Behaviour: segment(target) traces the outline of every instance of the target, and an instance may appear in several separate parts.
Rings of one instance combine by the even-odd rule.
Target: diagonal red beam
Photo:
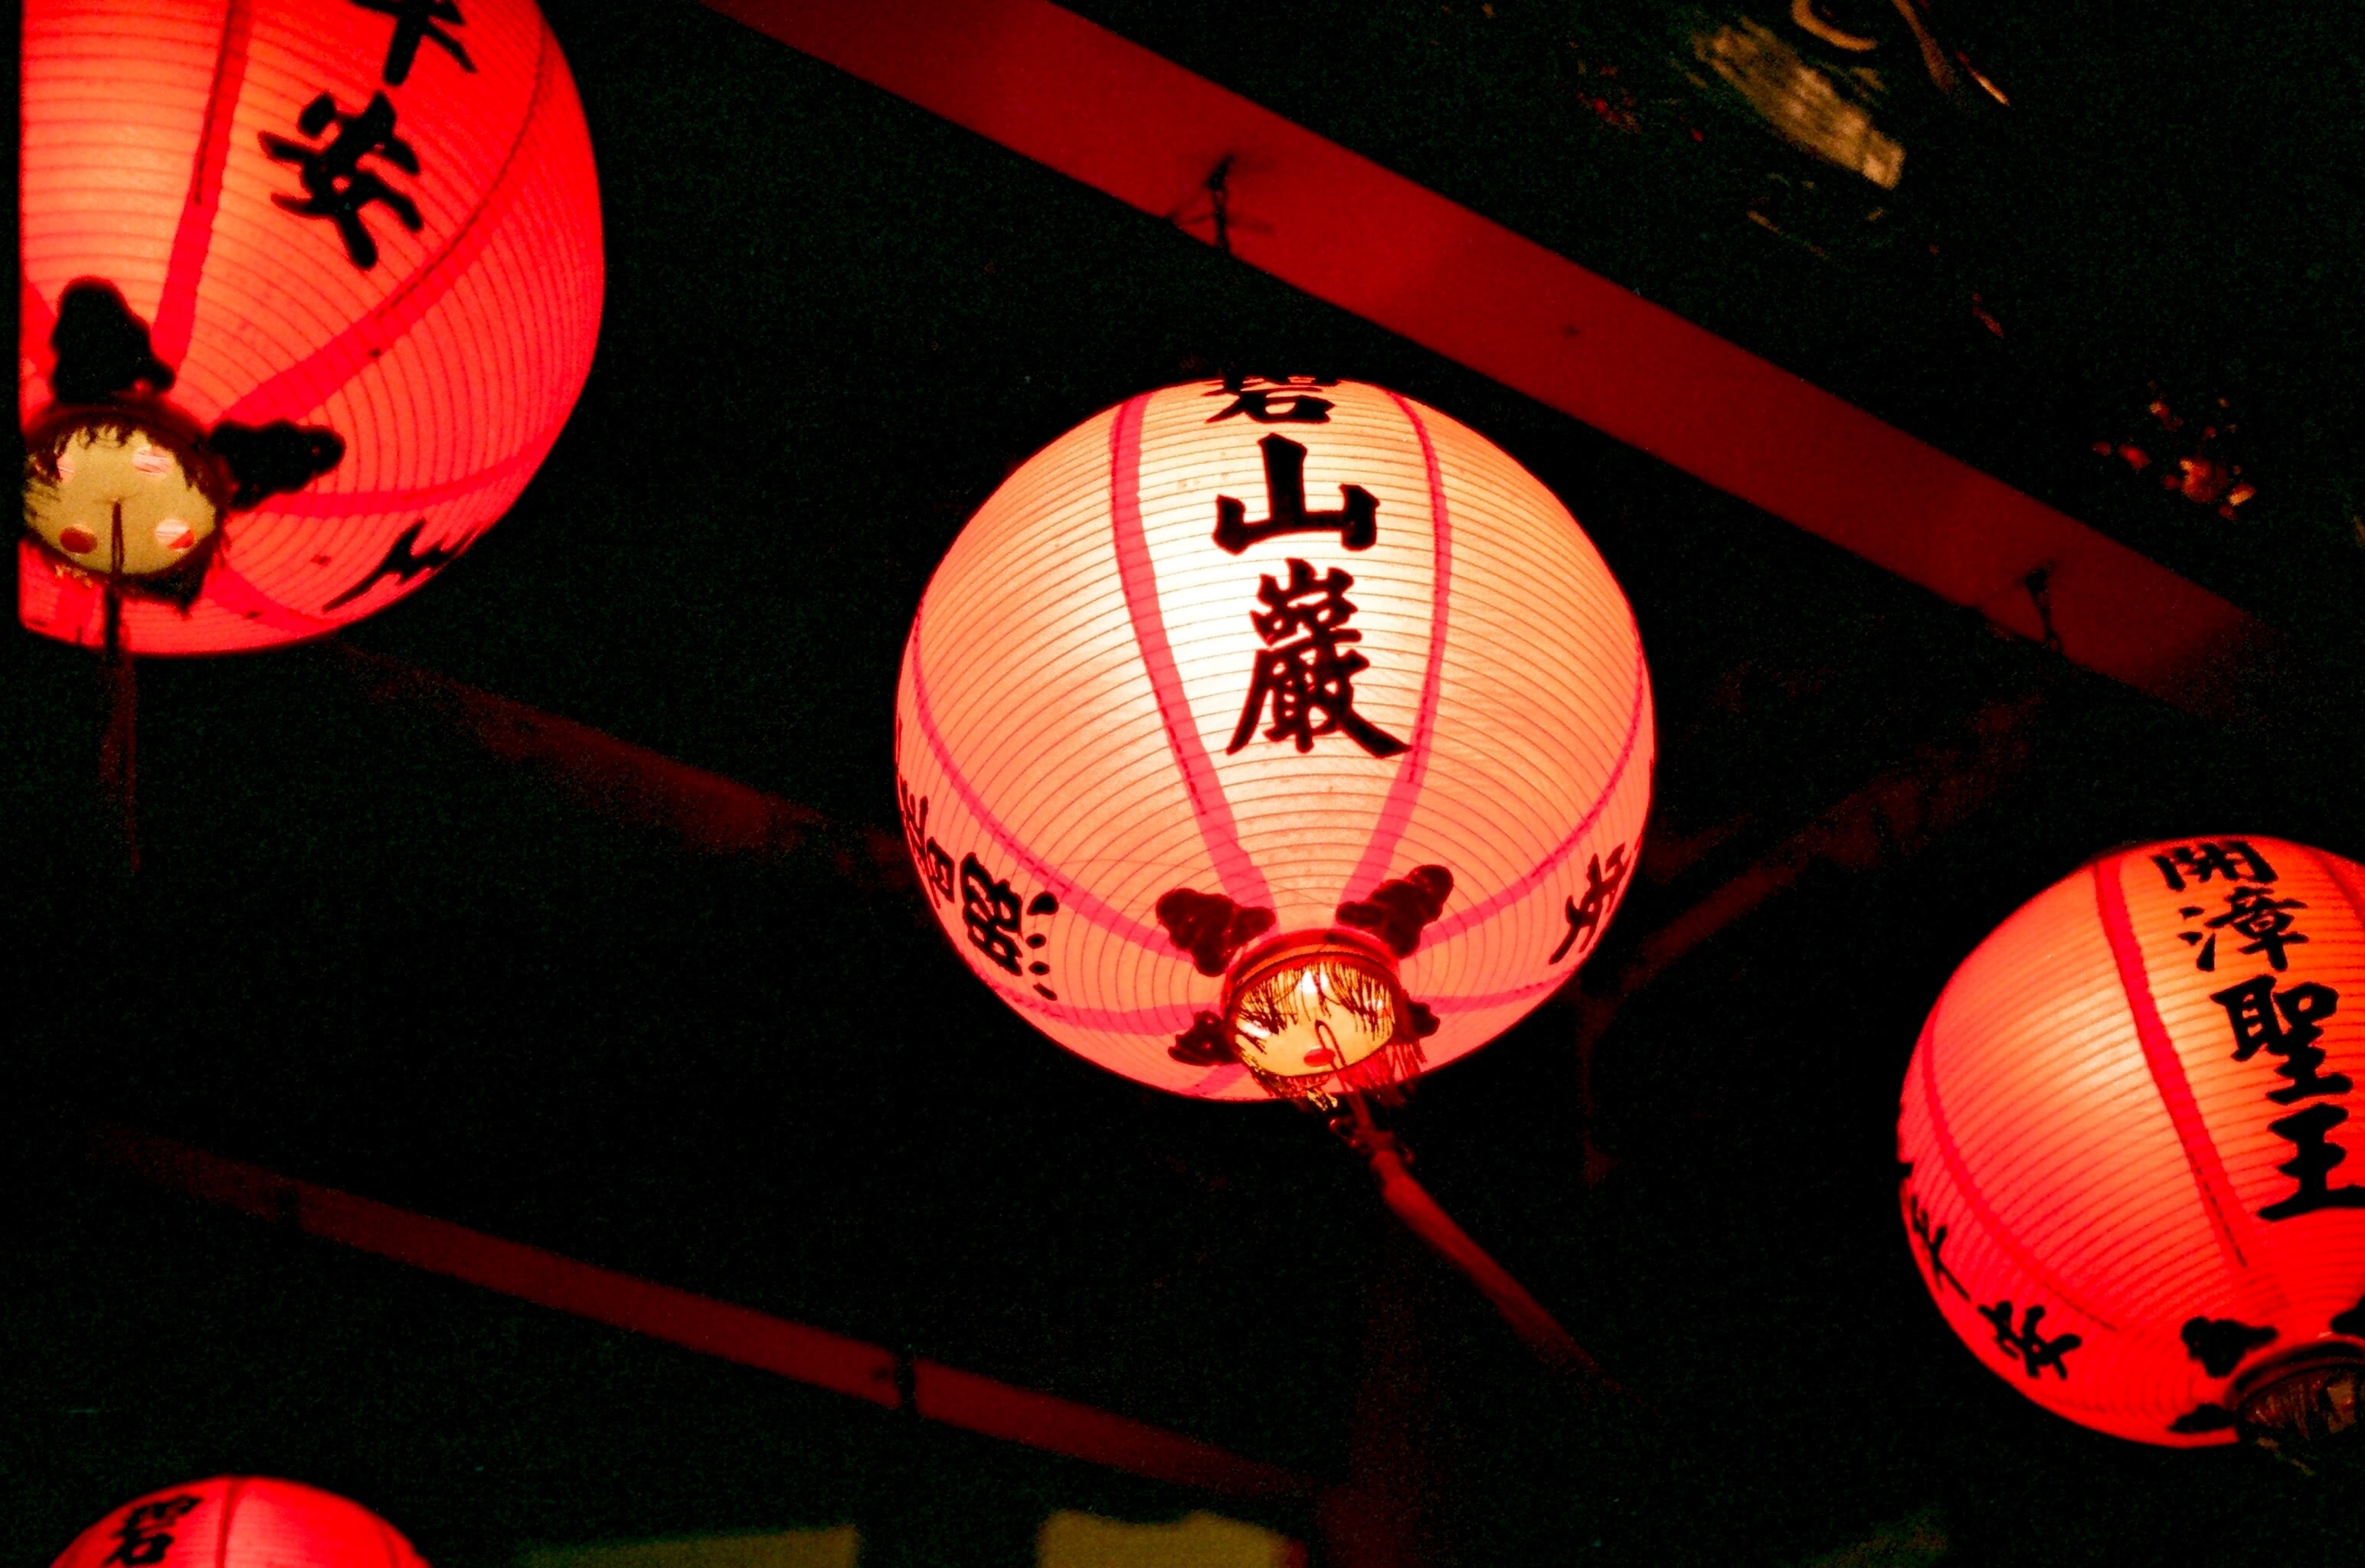
[[[2046,631],[2026,581],[2043,570],[2060,651],[2076,662],[2201,714],[2229,718],[2270,655],[2273,634],[2234,605],[2085,525],[1516,233],[1046,0],[707,0],[717,10],[1149,213],[1167,217],[1206,203],[1205,185],[1219,164],[1226,169],[1231,251],[1241,260],[1473,369],[2032,639]]]
[[[493,756],[538,775],[600,816],[662,833],[696,853],[778,857],[822,855],[838,874],[869,893],[900,890],[915,886],[904,842],[893,834],[835,823],[813,810],[568,720],[335,638],[315,646],[351,677],[374,703],[431,714]]]
[[[296,1229],[305,1234],[569,1314],[948,1425],[1149,1478],[1218,1494],[1245,1496],[1312,1495],[1316,1484],[1287,1470],[1130,1418],[817,1328],[651,1282],[222,1157],[177,1141],[118,1128],[99,1128],[86,1139],[89,1158],[169,1191]]]

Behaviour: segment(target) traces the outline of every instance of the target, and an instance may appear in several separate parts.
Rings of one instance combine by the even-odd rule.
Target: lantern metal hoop
[[[2365,1349],[2343,1341],[2317,1343],[2260,1365],[2244,1377],[2233,1389],[2236,1429],[2243,1438],[2270,1449],[2280,1449],[2291,1442],[2313,1442],[2354,1429],[2365,1403]]]

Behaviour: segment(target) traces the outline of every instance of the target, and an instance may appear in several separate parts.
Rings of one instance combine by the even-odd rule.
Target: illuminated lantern
[[[1191,1096],[1317,1100],[1391,1085],[1465,1054],[1510,1026],[1564,980],[1601,936],[1641,848],[1653,748],[1648,679],[1631,612],[1604,563],[1556,498],[1503,453],[1453,420],[1374,386],[1252,379],[1149,392],[1078,426],[1017,470],[970,521],[931,581],[906,645],[898,696],[898,779],[908,842],[939,919],[968,963],[1010,1004],[1068,1049],[1137,1081]]]
[[[571,77],[531,0],[28,0],[23,16],[20,412],[29,450],[19,575],[22,622],[49,637],[150,655],[253,648],[321,633],[392,602],[458,554],[507,509],[556,437],[588,374],[601,300],[600,221],[588,139]]]
[[[2365,1360],[2365,867],[2293,843],[2253,837],[2180,840],[2112,853],[2055,885],[2015,913],[1958,969],[1927,1021],[1907,1072],[1899,1121],[1905,1224],[1924,1279],[1947,1321],[1981,1360],[2037,1404],[2087,1426],[2129,1439],[2179,1447],[2337,1430],[2353,1422]]]
[[[340,1496],[293,1482],[267,1478],[218,1477],[149,1494],[116,1509],[84,1531],[55,1562],[53,1568],[427,1568],[423,1561],[402,1536],[379,1517]]]

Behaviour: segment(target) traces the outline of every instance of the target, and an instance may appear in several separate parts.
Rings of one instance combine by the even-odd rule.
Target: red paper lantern
[[[1328,1098],[1397,1082],[1482,1046],[1545,999],[1598,941],[1641,847],[1653,747],[1648,678],[1631,610],[1599,556],[1553,495],[1496,448],[1452,420],[1377,386],[1253,379],[1146,393],[1082,424],[1025,464],[978,511],[931,581],[905,648],[898,697],[898,779],[908,841],[940,922],[974,970],[1042,1031],[1092,1061],[1158,1088],[1207,1098]]]
[[[427,1568],[409,1543],[385,1520],[344,1498],[297,1483],[275,1479],[224,1476],[151,1493],[115,1510],[83,1532],[55,1562],[54,1568]]]
[[[121,607],[120,644],[138,654],[198,653],[256,647],[319,634],[392,602],[457,555],[506,510],[554,442],[587,375],[602,296],[600,212],[588,135],[566,65],[532,0],[29,0],[24,17],[20,408],[32,454],[20,561],[20,615],[29,629],[72,643],[102,644],[110,582]]]
[[[1905,1222],[1925,1281],[1949,1324],[1995,1372],[2043,1406],[2097,1429],[2152,1443],[2188,1446],[2231,1441],[2240,1431],[2319,1433],[2354,1421],[2365,1347],[2365,1122],[2351,1121],[2365,1083],[2365,867],[2296,844],[2257,836],[2165,842],[2107,855],[2033,899],[1964,961],[1933,1011],[1908,1069],[1899,1122]]]

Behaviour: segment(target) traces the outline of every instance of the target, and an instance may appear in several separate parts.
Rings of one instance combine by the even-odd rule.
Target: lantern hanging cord
[[[1514,1332],[1547,1364],[1568,1375],[1592,1399],[1608,1394],[1635,1411],[1655,1416],[1655,1410],[1612,1377],[1508,1271],[1473,1240],[1408,1171],[1408,1156],[1394,1135],[1376,1126],[1363,1095],[1353,1095],[1328,1122],[1332,1130],[1368,1161],[1388,1207],[1407,1228],[1441,1259],[1463,1274],[1482,1292]]]
[[[2063,650],[2062,641],[2054,623],[2050,593],[2050,566],[2039,566],[2027,575],[2023,581],[2038,618],[2041,631],[2040,644],[2050,652],[2059,655]]]
[[[1215,166],[1203,185],[1209,196],[1215,248],[1228,257],[1233,254],[1230,234],[1228,177],[1234,155],[1227,153]]]
[[[127,872],[136,875],[141,864],[136,805],[137,679],[133,656],[123,637],[122,541],[120,508],[117,508],[115,557],[118,570],[110,573],[102,598],[103,631],[101,655],[102,702],[105,715],[100,738],[98,767],[100,787],[108,807],[120,822]]]

